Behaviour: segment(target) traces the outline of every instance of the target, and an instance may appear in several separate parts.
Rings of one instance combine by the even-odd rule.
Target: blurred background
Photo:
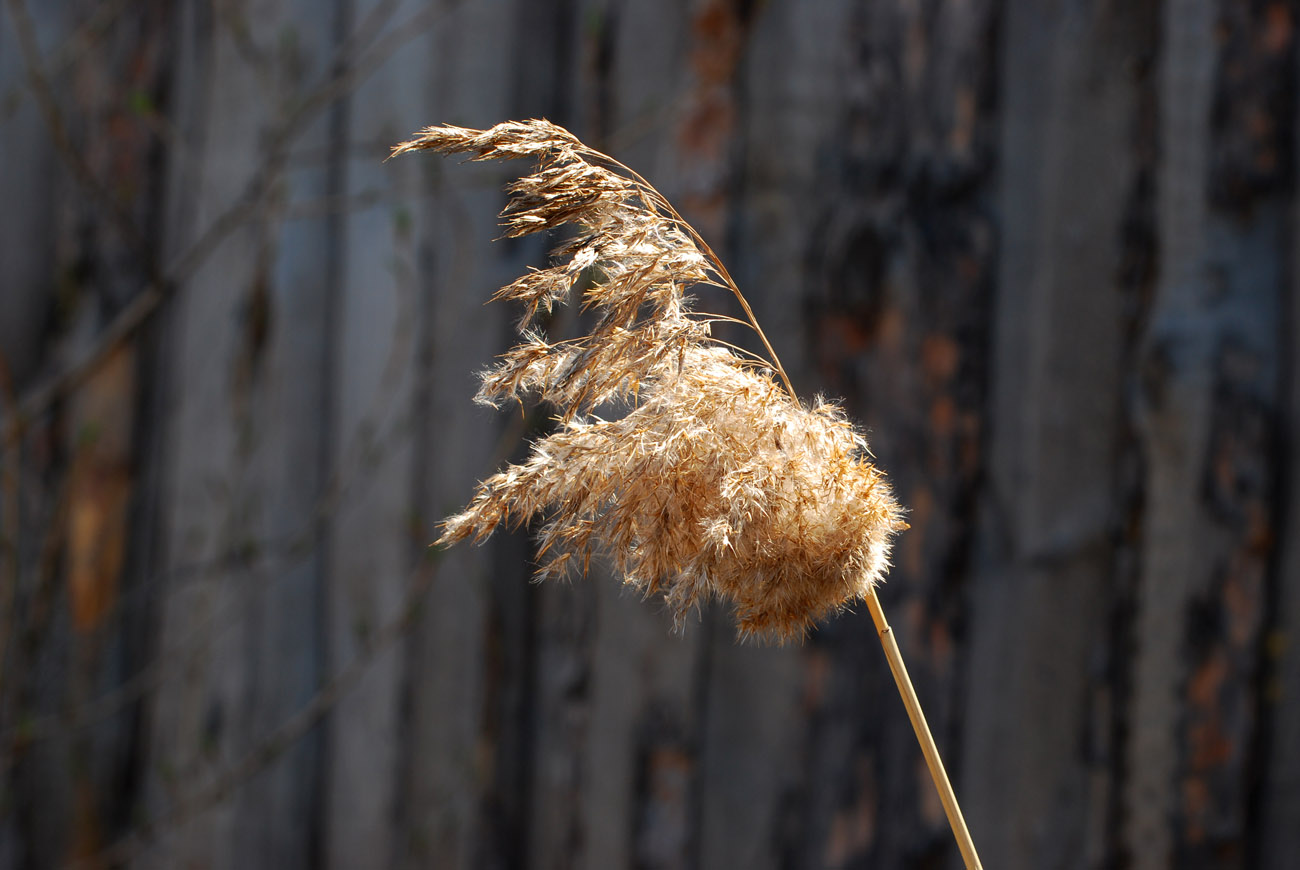
[[[547,254],[547,239],[493,243],[504,184],[526,164],[464,164],[422,153],[384,164],[389,147],[422,125],[547,116],[650,177],[715,246],[747,294],[800,392],[842,398],[911,512],[883,598],[987,868],[1294,868],[1300,865],[1300,298],[1296,264],[1296,1],[1238,0],[3,0],[0,48],[0,867],[957,868],[958,856],[865,608],[831,620],[799,646],[737,644],[729,612],[714,606],[675,635],[659,601],[641,602],[604,573],[570,585],[531,585],[527,534],[433,554],[437,527],[546,417],[474,407],[475,373],[509,344],[514,311],[483,300]]]

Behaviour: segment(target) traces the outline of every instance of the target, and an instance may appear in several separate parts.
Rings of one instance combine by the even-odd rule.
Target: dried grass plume
[[[494,296],[522,303],[521,341],[485,374],[477,400],[495,406],[532,397],[556,409],[557,429],[531,445],[529,458],[482,481],[467,509],[447,520],[439,544],[484,539],[503,524],[516,526],[541,517],[539,577],[587,569],[594,554],[607,557],[626,582],[646,595],[662,594],[679,620],[700,602],[715,597],[733,602],[741,635],[799,638],[819,619],[863,597],[887,570],[892,535],[906,526],[882,474],[870,461],[866,442],[837,407],[819,399],[810,406],[800,403],[732,278],[704,241],[644,178],[545,120],[503,123],[485,131],[446,126],[430,127],[394,148],[394,155],[420,149],[469,154],[473,160],[531,157],[536,169],[507,187],[512,197],[501,215],[508,238],[574,224],[578,234],[555,252],[554,265],[523,275]],[[711,336],[711,324],[727,318],[694,311],[686,291],[704,284],[733,292],[768,354],[760,360]],[[537,326],[539,318],[567,299],[583,277],[582,305],[595,313],[595,326],[578,340],[550,341]]]

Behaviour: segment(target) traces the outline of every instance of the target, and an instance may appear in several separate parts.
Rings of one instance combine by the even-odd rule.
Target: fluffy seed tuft
[[[471,154],[474,160],[532,157],[537,169],[508,186],[511,198],[501,216],[509,237],[575,224],[578,236],[556,251],[555,265],[523,275],[495,295],[522,304],[521,341],[485,374],[478,400],[496,405],[533,396],[557,409],[558,429],[532,445],[529,458],[483,481],[467,509],[447,520],[438,544],[484,539],[503,524],[518,526],[541,516],[539,577],[586,569],[599,553],[638,591],[663,595],[679,621],[702,601],[717,597],[733,602],[740,634],[781,639],[800,637],[819,619],[863,597],[887,570],[892,536],[906,525],[881,472],[868,460],[867,444],[837,407],[821,400],[808,407],[799,402],[756,322],[749,320],[772,358],[756,362],[710,336],[711,317],[691,310],[685,291],[708,283],[731,291],[749,315],[749,308],[720,261],[664,198],[639,175],[545,120],[503,123],[485,131],[446,126],[426,128],[393,153],[424,149]],[[567,300],[580,276],[593,276],[582,292],[583,305],[597,313],[594,328],[579,339],[551,344],[537,328],[538,318]],[[627,408],[617,419],[601,419],[595,412],[611,406]]]

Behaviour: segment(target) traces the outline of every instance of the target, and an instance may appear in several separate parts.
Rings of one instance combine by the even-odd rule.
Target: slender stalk
[[[873,588],[866,596],[866,602],[876,627],[892,673],[919,742],[926,762],[962,855],[967,870],[982,870],[982,866],[939,754],[901,656],[900,650]]]

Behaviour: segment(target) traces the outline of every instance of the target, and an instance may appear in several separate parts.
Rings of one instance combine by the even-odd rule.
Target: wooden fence
[[[501,186],[524,166],[462,164],[421,154],[383,163],[389,147],[421,125],[548,116],[651,177],[716,247],[750,298],[801,394],[843,397],[910,512],[884,599],[987,868],[1294,868],[1300,860],[1300,297],[1296,210],[1296,2],[1003,0],[5,0],[0,29],[0,867],[954,868],[958,857],[866,612],[841,615],[798,646],[737,645],[727,611],[715,606],[676,635],[657,602],[640,602],[604,573],[573,585],[531,585],[528,536],[431,553],[437,523],[519,447],[540,418],[474,407],[474,374],[508,343],[513,313],[484,299],[546,254],[542,241],[494,242]]]

